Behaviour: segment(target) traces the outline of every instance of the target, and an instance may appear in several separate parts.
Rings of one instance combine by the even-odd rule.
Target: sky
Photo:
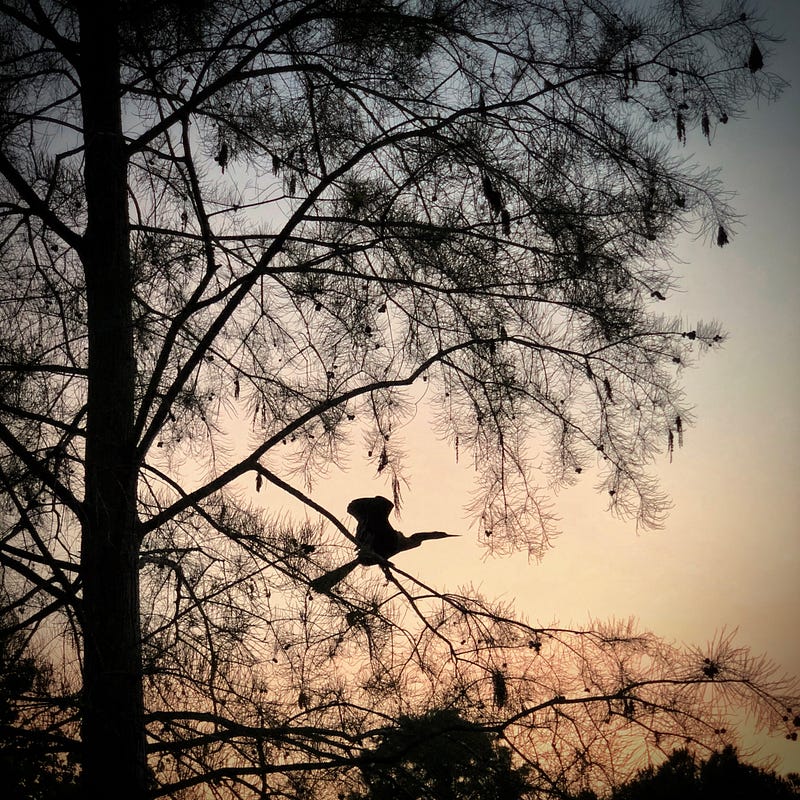
[[[710,148],[698,134],[698,155],[710,166],[720,166],[723,183],[737,194],[733,204],[743,218],[730,245],[721,250],[707,241],[681,240],[677,249],[683,290],[665,304],[665,312],[682,316],[691,325],[699,319],[721,321],[731,336],[723,349],[707,354],[681,376],[697,421],[670,464],[666,451],[655,469],[674,506],[663,529],[638,534],[633,524],[617,521],[605,511],[605,499],[594,492],[591,481],[560,491],[554,500],[562,534],[541,562],[530,562],[524,553],[508,558],[487,558],[462,513],[471,488],[471,467],[456,463],[452,449],[434,438],[422,412],[406,431],[406,448],[415,454],[401,518],[392,522],[405,532],[436,529],[465,534],[460,539],[430,545],[447,549],[446,558],[433,561],[424,549],[403,554],[397,565],[442,590],[474,585],[489,596],[511,601],[531,622],[588,624],[592,620],[637,618],[641,627],[677,643],[703,645],[724,629],[738,629],[737,642],[774,659],[781,671],[800,676],[800,284],[800,215],[797,210],[800,170],[800,0],[758,0],[772,32],[787,39],[767,60],[766,66],[792,83],[777,104],[750,108],[747,118],[719,126]],[[344,506],[351,497],[392,493],[383,478],[355,469],[316,483],[311,496],[347,521]],[[779,771],[800,771],[800,743],[771,739],[762,746],[761,758],[778,758]]]

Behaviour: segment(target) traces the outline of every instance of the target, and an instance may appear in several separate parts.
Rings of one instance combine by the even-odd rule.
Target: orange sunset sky
[[[737,194],[734,205],[743,218],[730,245],[721,250],[708,241],[680,240],[677,250],[682,287],[663,306],[666,313],[680,315],[691,327],[700,319],[722,321],[731,336],[723,349],[704,356],[681,376],[697,421],[670,464],[666,449],[654,469],[675,504],[663,530],[636,533],[633,523],[621,523],[605,511],[605,499],[594,491],[592,475],[553,496],[562,534],[541,562],[529,562],[524,552],[510,558],[487,558],[464,514],[474,473],[469,458],[457,465],[454,452],[431,432],[423,407],[404,432],[410,467],[402,514],[392,522],[403,531],[441,529],[464,536],[399,556],[398,566],[441,590],[474,585],[486,594],[510,601],[532,622],[586,624],[592,619],[637,617],[641,626],[671,641],[703,645],[723,629],[738,628],[737,641],[771,657],[783,672],[800,675],[800,490],[800,217],[797,200],[800,181],[800,0],[758,0],[772,32],[787,39],[767,59],[766,67],[792,82],[778,103],[748,110],[748,118],[717,126],[710,148],[698,132],[687,144],[686,153],[722,170],[723,183]],[[392,493],[385,479],[360,464],[357,442],[349,470],[319,479],[308,494],[353,527],[344,509],[352,497]],[[779,757],[779,771],[800,771],[800,743],[776,739],[762,745],[761,757]],[[274,508],[279,490],[267,488],[256,500]]]

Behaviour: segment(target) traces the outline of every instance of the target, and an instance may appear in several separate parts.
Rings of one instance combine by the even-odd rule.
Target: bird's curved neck
[[[422,542],[422,538],[418,538],[416,534],[409,536],[404,535],[401,531],[396,531],[396,544],[397,552],[400,552],[420,546]]]

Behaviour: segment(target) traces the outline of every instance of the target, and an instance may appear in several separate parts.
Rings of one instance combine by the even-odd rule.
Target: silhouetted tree
[[[800,796],[800,786],[789,778],[784,778],[771,771],[741,762],[735,749],[729,746],[705,759],[700,759],[685,749],[675,750],[661,766],[644,768],[634,779],[614,791],[609,800],[670,800],[675,797],[684,800],[701,800],[705,798],[718,798],[722,800],[793,800]]]
[[[13,612],[6,610],[0,619],[0,783],[4,796],[16,800],[66,800],[79,797],[75,753],[68,740],[55,744],[47,732],[67,727],[74,713],[75,702],[64,701],[59,708],[52,708],[51,701],[56,689],[49,664],[42,659],[31,654],[26,636],[16,628],[17,620]],[[3,597],[2,609],[9,609],[14,605],[9,598]]]
[[[532,788],[528,768],[513,765],[511,751],[497,742],[497,737],[465,719],[455,710],[437,710],[417,717],[400,717],[397,726],[382,732],[379,743],[369,755],[362,770],[366,791],[350,793],[349,800],[393,800],[403,798],[436,798],[440,800],[522,800]]]
[[[339,583],[331,597],[308,593],[312,581],[341,562],[321,526],[298,525],[252,506],[246,490],[299,500],[351,538],[338,516],[297,487],[342,460],[355,436],[398,502],[405,463],[397,429],[424,386],[442,434],[475,460],[479,478],[472,515],[492,552],[543,551],[553,526],[528,453],[534,433],[552,443],[547,480],[568,484],[596,466],[612,509],[644,526],[659,523],[665,505],[647,467],[691,422],[676,381],[677,370],[723,337],[715,325],[685,325],[656,311],[675,283],[666,258],[674,235],[694,225],[722,245],[730,241],[730,211],[713,176],[675,156],[668,142],[718,131],[754,97],[774,97],[782,84],[767,71],[771,41],[751,14],[685,0],[648,5],[607,0],[307,0],[208,2],[9,0],[0,18],[0,409],[1,563],[18,618],[15,629],[60,646],[59,686],[80,673],[82,772],[87,796],[179,795],[200,786],[211,795],[307,791],[309,782],[353,769],[387,720],[427,708],[445,688],[506,729],[506,738],[564,785],[611,770],[609,752],[633,726],[649,748],[684,739],[723,740],[712,694],[752,706],[764,726],[783,729],[790,691],[744,651],[719,641],[707,652],[679,651],[626,628],[568,631],[531,626],[476,594],[444,595],[390,566]],[[75,740],[67,722],[44,731],[54,745]]]

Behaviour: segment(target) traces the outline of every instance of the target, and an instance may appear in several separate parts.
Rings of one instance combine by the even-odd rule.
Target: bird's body
[[[358,521],[355,537],[359,553],[356,559],[315,579],[311,585],[316,591],[325,592],[345,577],[359,564],[367,565],[378,564],[389,559],[400,552],[418,547],[426,540],[449,537],[453,535],[439,531],[418,532],[407,536],[393,528],[389,521],[389,514],[394,506],[390,500],[381,496],[354,499],[348,504],[347,511]]]

